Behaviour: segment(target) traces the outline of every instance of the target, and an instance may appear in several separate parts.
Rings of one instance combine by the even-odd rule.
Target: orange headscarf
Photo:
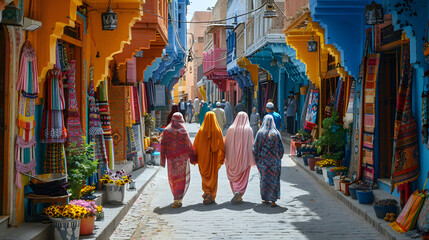
[[[214,112],[210,111],[205,114],[204,121],[197,134],[194,142],[194,146],[201,150],[206,151],[216,152],[220,150],[224,156],[224,149],[225,151],[222,132],[217,122]],[[211,148],[206,148],[209,146]]]

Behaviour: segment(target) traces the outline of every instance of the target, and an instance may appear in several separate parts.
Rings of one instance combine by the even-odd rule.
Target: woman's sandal
[[[181,202],[177,202],[175,201],[171,206],[171,207],[175,208],[179,208],[183,205],[182,204]]]
[[[275,202],[271,202],[271,207],[277,207],[278,206]]]

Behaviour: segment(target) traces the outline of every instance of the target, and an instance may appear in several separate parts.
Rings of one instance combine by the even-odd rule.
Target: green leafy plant
[[[336,122],[339,118],[339,114],[337,111],[333,111],[331,117],[325,118],[322,122],[323,131],[321,136],[314,143],[318,148],[317,152],[325,159],[330,159],[339,160],[343,157],[344,153],[344,148],[346,140],[345,134],[345,130],[338,124]]]
[[[305,140],[310,138],[311,136],[311,135],[302,129],[301,128],[298,132],[299,135],[302,136],[302,139]]]
[[[86,144],[86,137],[83,137],[82,144],[77,146],[75,143],[73,143],[66,147],[66,153],[68,169],[68,180],[70,184],[70,190],[72,194],[72,199],[78,199],[80,191],[85,183],[87,178],[92,176],[93,174],[97,172],[98,166],[98,160],[94,159],[94,143]]]

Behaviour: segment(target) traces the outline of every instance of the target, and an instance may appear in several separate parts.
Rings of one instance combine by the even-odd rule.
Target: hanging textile
[[[311,93],[310,98],[308,102],[307,114],[305,122],[304,130],[308,133],[311,133],[312,130],[315,126],[317,122],[317,116],[319,101],[319,90],[312,90]]]
[[[429,150],[429,91],[427,90],[422,92],[422,144],[426,145],[426,146]]]
[[[312,89],[313,91],[314,85],[310,82],[312,81],[309,81],[308,86],[307,94],[306,95],[303,109],[301,113],[300,120],[300,129],[304,129],[306,116],[307,116],[308,105],[311,94]]]
[[[133,110],[134,115],[133,119],[134,117],[135,124],[139,124],[141,120],[140,119],[140,105],[139,100],[137,87],[134,86],[130,89],[132,89],[133,107],[134,111]]]
[[[362,166],[363,180],[373,184],[375,171],[374,166],[374,150],[375,128],[375,105],[378,70],[380,59],[380,54],[369,54],[367,57],[366,74],[363,93],[364,93],[363,100],[363,127],[362,150]]]
[[[24,90],[26,93],[35,94],[39,93],[38,75],[37,66],[37,61],[36,54],[33,47],[30,42],[26,41],[23,47],[20,61],[19,76],[18,75],[17,91]]]
[[[133,105],[131,106],[134,110],[134,117],[135,123],[132,127],[133,131],[135,144],[136,148],[136,158],[134,162],[134,165],[135,169],[140,168],[144,166],[143,151],[142,143],[140,119],[140,104],[138,94],[137,87],[133,86],[132,88],[131,86],[132,93],[132,97],[131,95]]]
[[[392,160],[392,182],[391,193],[397,186],[398,188],[402,185],[414,181],[418,177],[420,172],[419,165],[419,151],[417,141],[417,127],[415,119],[412,112],[412,91],[413,69],[410,63],[410,47],[408,43],[402,45],[401,75],[399,88],[397,96],[397,100],[395,122],[393,147],[394,151],[394,156]]]
[[[68,62],[69,63],[66,51],[66,47],[64,45],[61,41],[57,41],[57,67],[59,67],[63,73],[64,72],[70,69],[69,68]]]
[[[99,100],[98,104],[99,108],[101,125],[103,130],[106,155],[109,169],[114,169],[114,155],[113,140],[111,135],[112,133],[111,121],[110,110],[108,100],[107,86],[106,81],[101,81],[101,82],[98,88],[98,92]]]
[[[65,173],[65,169],[64,166],[65,162],[64,155],[65,155],[64,148],[62,143],[50,143],[49,145],[48,143],[45,152],[45,160],[44,167],[45,173]]]
[[[41,142],[46,143],[63,143],[67,137],[67,133],[66,129],[64,125],[64,121],[63,112],[65,103],[64,102],[64,96],[62,80],[62,74],[59,68],[55,68],[48,70],[46,75],[45,86],[45,92],[44,105],[40,135]]]
[[[126,159],[126,150],[125,148],[126,134],[125,111],[124,111],[126,103],[125,96],[127,92],[125,86],[109,86],[109,103],[111,111],[111,116],[112,137],[114,144],[114,153],[115,161],[122,161]]]
[[[64,72],[65,77],[63,83],[66,102],[66,107],[64,112],[65,122],[66,127],[68,135],[66,142],[68,144],[75,143],[78,147],[82,142],[82,129],[76,94],[75,83],[75,60],[68,60],[69,71]]]
[[[29,141],[28,142],[26,141],[22,138],[18,136],[16,140],[16,146],[15,159],[16,169],[15,184],[18,188],[22,188],[21,173],[31,173],[34,177],[35,173],[36,161],[35,153],[36,141],[34,137]],[[30,161],[29,163],[25,163],[25,158],[24,160],[26,153],[27,150],[30,157]]]

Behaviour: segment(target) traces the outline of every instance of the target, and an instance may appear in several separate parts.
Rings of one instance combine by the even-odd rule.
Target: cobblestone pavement
[[[168,182],[166,169],[161,169],[155,178],[148,185],[111,237],[111,239],[223,239],[347,239],[383,239],[381,235],[369,224],[329,194],[285,155],[282,161],[281,184],[281,199],[277,201],[278,207],[272,208],[268,205],[262,204],[259,191],[259,175],[256,167],[252,168],[247,190],[243,197],[244,203],[237,205],[231,205],[230,200],[233,196],[224,165],[219,171],[219,183],[216,204],[207,206],[202,204],[201,178],[197,166],[191,166],[191,182],[188,191],[183,200],[183,207],[176,209],[170,207],[173,199]],[[198,129],[198,124],[192,124],[187,126],[193,138]]]

